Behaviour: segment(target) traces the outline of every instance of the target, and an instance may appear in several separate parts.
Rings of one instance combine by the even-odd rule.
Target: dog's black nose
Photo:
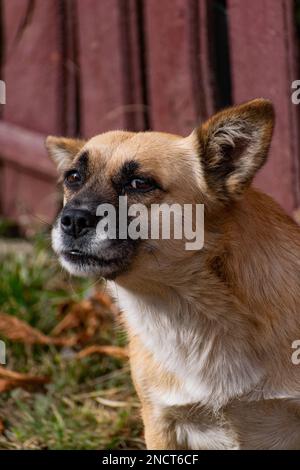
[[[97,220],[96,216],[93,216],[90,212],[86,210],[72,209],[68,209],[64,211],[61,217],[61,227],[64,232],[65,233],[72,236],[76,238],[83,235],[88,232],[92,228],[96,227]]]

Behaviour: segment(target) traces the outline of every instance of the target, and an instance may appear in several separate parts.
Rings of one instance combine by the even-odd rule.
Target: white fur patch
[[[62,254],[66,249],[63,242],[63,238],[58,218],[56,225],[52,228],[52,247],[55,252],[58,256],[61,264],[69,273],[75,276],[87,277],[93,275],[99,275],[97,266],[94,267],[92,266],[77,265],[65,259]],[[98,256],[102,249],[103,251],[109,246],[110,242],[106,235],[101,238],[100,234],[98,232],[89,242],[85,249],[86,254]],[[101,275],[105,276],[105,270],[106,269],[102,268],[103,274]]]
[[[233,350],[227,359],[222,350],[212,358],[214,343],[218,331],[214,331],[203,324],[203,329],[199,323],[200,315],[191,316],[188,310],[184,311],[184,307],[175,296],[173,303],[165,303],[157,297],[144,299],[111,282],[117,300],[129,323],[133,329],[140,337],[147,348],[151,351],[158,363],[163,365],[165,369],[179,378],[182,383],[182,390],[161,395],[158,390],[151,391],[156,395],[155,400],[163,406],[169,406],[196,403],[207,404],[216,409],[224,405],[231,397],[241,395],[246,388],[258,382],[262,372],[258,366],[246,357],[241,357]],[[230,370],[226,370],[227,364]],[[185,316],[185,321],[181,320]]]
[[[237,450],[238,448],[235,438],[225,429],[219,426],[204,426],[192,424],[182,424],[177,426],[176,431],[177,443],[181,446],[186,446],[191,449],[214,450]]]
[[[54,251],[54,252],[58,254],[62,252],[64,248],[61,235],[61,230],[55,225],[52,230],[51,236],[52,242],[52,247]]]

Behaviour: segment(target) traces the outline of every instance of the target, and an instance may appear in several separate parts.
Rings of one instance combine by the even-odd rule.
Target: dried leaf
[[[36,344],[66,346],[70,347],[88,341],[94,337],[98,332],[103,331],[104,324],[111,324],[112,317],[118,314],[117,308],[113,303],[110,297],[103,292],[96,292],[93,296],[78,303],[66,303],[61,306],[62,312],[67,312],[64,317],[53,330],[51,335],[45,335],[40,331],[32,327],[27,323],[14,316],[3,313],[0,313],[0,332],[9,339],[27,344]],[[62,336],[62,332],[72,330],[77,329],[72,336]]]
[[[95,336],[98,331],[103,331],[104,325],[111,324],[112,318],[118,314],[118,310],[108,295],[103,292],[96,292],[93,296],[78,303],[62,304],[61,311],[63,313],[67,312],[63,319],[56,325],[51,334],[56,337],[71,329],[78,329],[78,342],[86,342]]]
[[[30,325],[14,316],[2,313],[0,313],[0,332],[9,339],[27,344],[36,344],[70,346],[74,345],[77,341],[77,337],[67,337],[53,338],[44,334],[38,330],[30,326]]]
[[[55,336],[59,336],[63,331],[76,328],[79,327],[80,323],[80,318],[72,311],[68,313],[67,313],[65,317],[57,324],[53,330],[52,329],[51,335]]]
[[[4,432],[5,428],[4,424],[1,418],[0,419],[0,434],[2,434]]]
[[[105,406],[112,407],[112,408],[127,407],[129,406],[129,402],[125,401],[121,401],[111,400],[99,397],[97,397],[96,400],[99,403]],[[136,405],[137,404],[133,405],[136,406]]]
[[[119,309],[118,309],[116,304],[112,301],[112,299],[109,295],[102,291],[97,291],[91,299],[93,302],[97,302],[108,311],[110,311],[112,314],[117,316],[119,313]]]
[[[4,392],[18,387],[26,388],[30,386],[38,386],[46,384],[50,382],[50,378],[45,376],[32,376],[32,375],[15,372],[0,366],[0,392]]]
[[[128,350],[125,348],[115,346],[103,345],[92,345],[81,350],[77,355],[77,357],[82,358],[89,356],[89,355],[97,353],[98,354],[103,354],[119,358],[126,359],[128,358]]]

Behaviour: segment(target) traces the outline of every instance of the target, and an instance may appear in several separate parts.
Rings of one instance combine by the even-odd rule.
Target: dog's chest
[[[231,398],[249,391],[253,384],[257,384],[260,378],[261,371],[257,364],[252,363],[242,352],[243,345],[234,338],[230,345],[223,343],[217,325],[212,325],[201,312],[192,310],[191,306],[180,301],[176,296],[167,302],[155,297],[147,298],[136,296],[119,286],[115,286],[115,296],[131,329],[140,339],[144,347],[150,351],[157,365],[162,367],[165,371],[174,375],[181,384],[180,390],[169,389],[167,394],[158,392],[161,403],[170,406],[199,402],[217,407],[223,406]]]
[[[227,407],[231,391],[237,392],[235,396],[241,396],[239,382],[223,380],[230,389],[228,394],[220,385],[219,378],[226,375],[225,364],[238,367],[233,375],[238,378],[247,388],[250,383],[249,376],[253,370],[253,382],[258,379],[255,375],[257,368],[255,363],[247,365],[247,357],[241,357],[241,367],[231,358],[225,359],[225,350],[222,364],[219,363],[220,359],[217,354],[209,361],[214,339],[206,329],[198,330],[188,312],[181,311],[182,319],[181,323],[174,323],[173,316],[178,319],[179,313],[175,303],[172,311],[165,310],[165,305],[157,299],[147,302],[131,294],[126,290],[118,287],[115,291],[115,295],[130,327],[138,337],[140,347],[149,350],[157,367],[150,367],[144,360],[139,358],[133,370],[134,379],[142,389],[142,393],[152,404],[153,408],[159,419],[173,409],[178,417],[178,408],[183,407],[184,411],[182,419],[178,419],[174,429],[178,446],[193,449],[237,449],[300,448],[300,413],[290,412],[288,405],[282,401],[253,402],[249,404],[238,399],[229,401],[234,405]],[[179,379],[176,384],[164,379],[164,371],[169,372]],[[215,401],[221,402],[224,397],[224,404],[219,407],[221,419],[215,419]],[[193,418],[191,411],[198,410]],[[135,356],[140,356],[139,348]],[[248,375],[243,375],[244,368]],[[186,317],[191,320],[186,323]],[[290,432],[286,431],[290,426]]]
[[[161,365],[166,371],[176,375],[184,385],[180,390],[169,390],[166,394],[162,392],[158,393],[162,404],[170,405],[191,403],[206,396],[208,392],[203,381],[199,380],[199,371],[204,364],[207,353],[205,343],[196,331],[194,326],[187,319],[184,312],[179,312],[176,303],[167,306],[158,299],[152,298],[150,302],[136,296],[132,295],[122,288],[118,287],[114,290],[116,298],[127,321],[134,333],[138,335],[144,347],[150,351],[157,364]]]

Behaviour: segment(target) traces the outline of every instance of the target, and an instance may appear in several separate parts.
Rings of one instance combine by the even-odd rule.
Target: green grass
[[[16,371],[39,375],[51,375],[51,383],[36,392],[19,389],[0,394],[0,416],[5,426],[5,431],[0,437],[0,449],[102,449],[143,448],[142,429],[138,402],[131,382],[128,363],[108,356],[93,356],[82,359],[74,357],[79,347],[64,348],[35,345],[31,346],[10,341],[2,337],[6,341],[7,351],[7,367]],[[94,289],[93,281],[74,279],[62,271],[51,251],[46,248],[43,236],[34,243],[32,254],[16,252],[4,255],[0,261],[0,311],[14,315],[48,335],[59,320],[59,307],[61,303],[70,300],[79,301],[89,296]],[[120,345],[124,345],[124,334],[111,322],[96,339],[96,343]]]

